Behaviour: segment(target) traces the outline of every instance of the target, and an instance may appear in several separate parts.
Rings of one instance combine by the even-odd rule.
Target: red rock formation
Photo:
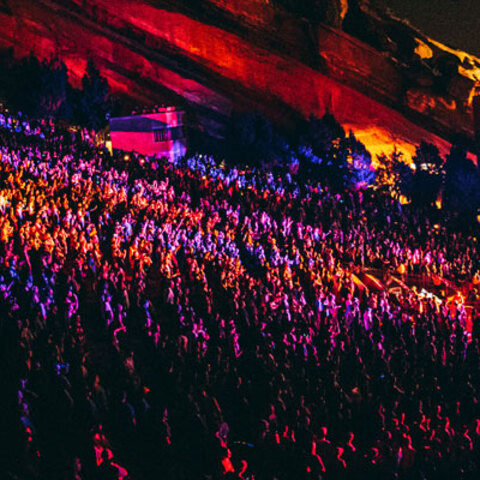
[[[325,26],[316,27],[272,7],[271,3],[261,0],[208,0],[193,2],[134,0],[9,0],[10,14],[0,13],[0,47],[12,47],[17,58],[32,52],[42,58],[59,55],[66,63],[73,81],[78,83],[84,72],[87,58],[92,56],[112,88],[141,102],[152,104],[165,99],[191,108],[203,126],[213,134],[221,133],[221,124],[232,108],[259,109],[279,122],[292,123],[300,116],[321,115],[329,110],[348,129],[352,128],[374,153],[390,150],[395,143],[408,152],[422,139],[433,141],[445,152],[449,144],[431,132],[456,133],[448,124],[459,125],[471,136],[471,126],[456,114],[455,104],[413,88],[404,95],[404,78],[394,63],[379,52],[340,31]],[[418,125],[426,115],[431,117],[428,131]],[[409,114],[416,123],[406,119]]]

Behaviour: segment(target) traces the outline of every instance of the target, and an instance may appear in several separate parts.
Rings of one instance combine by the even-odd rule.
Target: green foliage
[[[32,53],[16,65],[12,66],[11,73],[11,82],[8,89],[8,97],[13,106],[17,109],[31,116],[41,117],[48,116],[56,116],[65,109],[65,105],[67,102],[67,88],[68,84],[67,71],[65,64],[57,59],[46,60],[41,63]]]
[[[227,127],[226,140],[229,150],[226,154],[233,163],[247,163],[251,166],[255,166],[265,162],[284,162],[290,153],[290,149],[288,144],[284,137],[274,128],[273,124],[262,115],[258,113],[233,113]]]
[[[442,185],[442,176],[438,174],[432,173],[425,170],[416,170],[412,179],[412,187],[411,198],[414,204],[418,206],[432,206],[439,196]]]
[[[409,198],[418,206],[431,206],[442,193],[443,207],[454,214],[462,213],[462,218],[466,221],[470,221],[480,206],[480,174],[473,162],[468,158],[466,149],[459,145],[453,145],[445,163],[434,145],[422,142],[416,150],[416,154],[413,159],[416,168],[414,171],[404,162],[401,153],[395,151],[392,155],[379,157],[379,165],[377,173],[377,186],[386,186],[395,196],[404,195]]]
[[[453,145],[447,159],[445,168],[444,206],[454,212],[461,213],[469,217],[475,214],[480,204],[480,176],[478,170],[470,159],[468,159],[466,149],[458,145]]]
[[[402,161],[398,161],[394,163],[394,171],[395,179],[394,190],[398,196],[403,195],[408,198],[411,198],[414,186],[414,173],[409,165]]]
[[[342,165],[342,169],[344,172],[344,177],[345,186],[351,188],[363,188],[372,185],[375,180],[375,172],[372,167],[371,159],[371,155],[366,148],[355,136],[351,130],[348,136],[340,140],[338,156],[341,160],[337,163]]]
[[[301,123],[297,141],[298,147],[297,151],[300,162],[300,174],[308,178],[317,178],[327,183],[333,188],[337,190],[343,189],[347,183],[348,171],[348,167],[344,158],[339,155],[339,144],[345,137],[345,132],[341,126],[331,114],[327,113],[322,118],[318,118],[312,115],[307,121]]]
[[[12,107],[32,117],[45,117],[66,118],[84,126],[98,130],[106,124],[106,114],[112,107],[108,92],[108,85],[105,79],[101,77],[99,72],[91,60],[89,60],[86,73],[82,81],[82,89],[78,90],[72,87],[68,81],[67,68],[63,62],[56,58],[40,62],[35,55],[31,54],[18,62],[14,62],[13,57],[4,59],[5,78],[2,87],[5,91],[5,95]]]
[[[416,153],[413,159],[415,166],[418,171],[426,171],[430,173],[435,174],[441,173],[441,168],[444,162],[439,153],[438,148],[434,145],[428,142],[422,141],[416,149]]]
[[[323,156],[329,153],[332,148],[335,141],[343,139],[345,136],[345,131],[332,115],[330,113],[326,113],[321,119],[311,115],[308,121],[303,122],[300,126],[301,130],[299,133],[299,144],[310,147],[315,155],[319,156]]]
[[[99,71],[92,59],[88,59],[86,72],[82,79],[82,89],[80,97],[79,112],[79,119],[81,124],[92,129],[98,130],[106,125],[106,115],[110,108],[108,89],[108,84],[105,78],[101,76]]]
[[[42,66],[42,70],[40,90],[40,98],[39,107],[40,113],[49,116],[54,116],[61,112],[67,102],[67,87],[68,83],[67,70],[65,64],[57,59],[50,62],[43,62]]]
[[[416,153],[413,159],[416,169],[412,181],[412,187],[411,198],[414,203],[420,206],[426,206],[433,205],[439,195],[442,186],[444,173],[442,168],[444,163],[438,149],[435,145],[422,141],[420,145],[416,148]]]
[[[404,159],[402,153],[396,149],[389,155],[384,154],[378,157],[378,163],[376,179],[376,186],[387,190],[397,198],[403,195],[409,198],[411,198],[413,186],[413,180],[414,172]]]
[[[306,132],[300,136],[300,145],[298,152],[300,160],[301,172],[304,176],[317,179],[327,184],[334,191],[340,191],[346,188],[361,188],[371,185],[375,179],[375,172],[372,167],[370,154],[362,143],[358,141],[352,132],[346,137],[343,129],[336,121],[332,115],[328,114],[321,119],[311,117],[304,127]]]

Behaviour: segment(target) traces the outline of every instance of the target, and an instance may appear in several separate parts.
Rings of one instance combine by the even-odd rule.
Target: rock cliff
[[[42,58],[58,56],[66,63],[72,82],[77,84],[85,71],[87,58],[92,57],[115,92],[125,95],[140,103],[168,102],[184,106],[194,115],[202,129],[215,136],[221,136],[225,120],[233,109],[260,110],[280,124],[288,125],[309,114],[321,115],[330,110],[346,128],[352,129],[374,154],[390,150],[395,143],[409,153],[422,138],[435,142],[444,153],[450,141],[460,136],[474,143],[471,98],[480,61],[471,56],[448,48],[426,37],[412,27],[388,13],[375,10],[364,0],[311,0],[318,8],[311,19],[294,8],[298,4],[282,0],[42,0],[3,0],[0,10],[0,48],[12,48],[17,58],[32,52]]]

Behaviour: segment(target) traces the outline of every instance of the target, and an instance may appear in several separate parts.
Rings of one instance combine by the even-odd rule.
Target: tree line
[[[282,132],[263,116],[257,113],[232,114],[226,133],[226,156],[233,163],[247,163],[251,166],[280,165],[294,167],[299,175],[308,178],[316,178],[333,191],[341,191],[345,189],[370,187],[387,191],[394,196],[416,207],[437,210],[441,203],[443,211],[453,215],[461,222],[470,222],[480,209],[480,171],[469,157],[467,149],[461,144],[454,144],[445,159],[441,156],[436,145],[423,141],[417,147],[411,163],[398,150],[379,156],[376,169],[373,168],[371,154],[352,132],[347,133],[331,114],[327,113],[321,118],[311,117],[300,122],[294,132]]]
[[[74,123],[97,131],[107,124],[107,114],[115,106],[109,93],[108,81],[100,73],[92,59],[88,60],[85,74],[82,79],[81,88],[74,88],[69,81],[67,69],[63,61],[57,58],[52,58],[41,61],[32,53],[18,61],[14,60],[11,55],[3,56],[2,61],[3,74],[1,77],[2,93],[12,108],[34,118],[50,117],[66,119]]]

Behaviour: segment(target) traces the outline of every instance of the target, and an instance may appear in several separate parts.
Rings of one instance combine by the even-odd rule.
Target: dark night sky
[[[411,24],[423,31],[427,35],[451,46],[471,53],[480,56],[480,0],[370,0],[375,4],[389,7],[400,17],[408,19]]]

